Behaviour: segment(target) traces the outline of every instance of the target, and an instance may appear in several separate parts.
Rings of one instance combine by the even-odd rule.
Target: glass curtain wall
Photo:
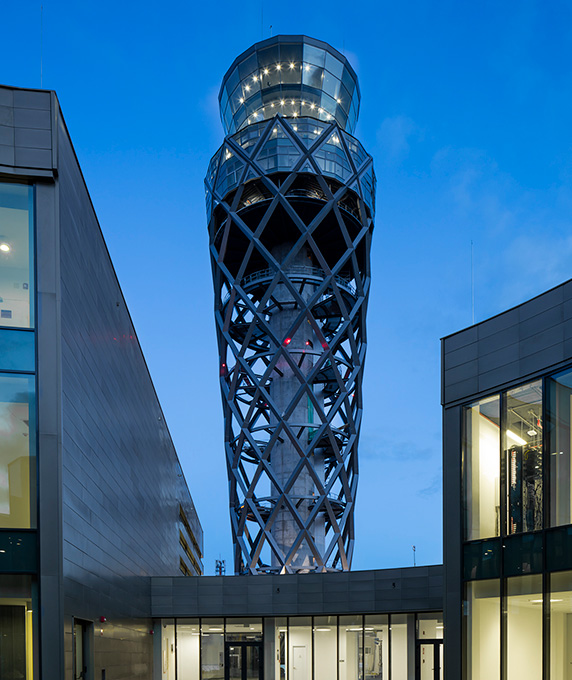
[[[442,613],[427,614],[365,615],[340,616],[191,619],[163,619],[154,629],[161,634],[161,664],[161,680],[258,680],[263,677],[267,680],[415,680],[416,629],[438,644],[443,638]]]
[[[466,541],[477,541],[465,545],[463,628],[464,679],[469,680],[485,677],[498,680],[514,680],[518,678],[572,680],[572,574],[568,549],[567,526],[572,524],[572,370],[567,370],[541,380],[537,380],[469,405],[464,410],[463,459],[463,500]],[[564,570],[542,575],[545,568]],[[499,522],[501,505],[504,519]]]
[[[33,529],[37,527],[36,414],[35,398],[34,267],[34,190],[32,186],[0,182],[0,538],[3,567],[7,570],[31,571],[36,567],[35,558],[30,550],[35,544],[34,532],[19,531]],[[0,578],[0,678],[30,680],[38,673],[37,651],[37,616],[38,608],[36,584],[32,577],[18,574],[2,574]]]

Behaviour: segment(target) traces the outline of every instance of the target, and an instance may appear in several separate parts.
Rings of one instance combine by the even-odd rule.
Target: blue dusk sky
[[[203,185],[207,164],[224,137],[216,103],[221,78],[236,56],[255,42],[272,34],[305,34],[328,42],[346,55],[358,73],[363,97],[356,135],[374,157],[378,182],[364,392],[365,412],[361,437],[354,570],[412,565],[415,544],[418,565],[442,562],[440,338],[472,324],[471,241],[474,254],[474,313],[477,323],[572,277],[572,4],[563,1],[473,2],[444,1],[295,3],[248,0],[241,2],[74,2],[43,0],[42,86],[56,91],[205,532],[205,570],[213,574],[215,558],[222,557],[232,573],[232,553],[210,269]],[[35,88],[40,87],[40,0],[1,3],[2,49],[0,84]]]

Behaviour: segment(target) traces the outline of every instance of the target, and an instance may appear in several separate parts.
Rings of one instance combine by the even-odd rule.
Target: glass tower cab
[[[357,119],[360,97],[356,75],[344,56],[325,43],[302,36],[278,36],[254,45],[235,60],[223,79],[220,95],[221,116],[227,137],[210,162],[205,183],[220,365],[219,373],[225,423],[225,449],[230,482],[230,508],[237,573],[290,573],[350,569],[354,542],[353,518],[358,476],[357,449],[362,409],[362,380],[365,355],[365,322],[370,276],[370,247],[373,228],[375,180],[372,159],[352,134]]]

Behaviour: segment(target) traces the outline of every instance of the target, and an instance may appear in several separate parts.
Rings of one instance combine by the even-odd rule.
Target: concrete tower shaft
[[[205,182],[215,300],[215,317],[220,357],[220,381],[225,421],[225,449],[230,485],[230,511],[235,551],[235,573],[318,571],[350,568],[354,542],[353,517],[358,472],[357,449],[362,412],[362,375],[366,346],[365,319],[370,282],[370,246],[373,227],[375,182],[372,159],[344,128],[353,128],[359,107],[359,91],[355,74],[343,56],[324,43],[301,36],[279,36],[255,45],[236,60],[223,80],[220,98],[222,115],[228,134],[210,164]]]

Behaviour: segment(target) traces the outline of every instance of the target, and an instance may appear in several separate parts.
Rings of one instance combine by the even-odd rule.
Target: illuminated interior
[[[11,327],[30,328],[33,324],[33,253],[31,248],[33,219],[32,203],[33,191],[31,187],[15,184],[0,183],[0,327]]]

